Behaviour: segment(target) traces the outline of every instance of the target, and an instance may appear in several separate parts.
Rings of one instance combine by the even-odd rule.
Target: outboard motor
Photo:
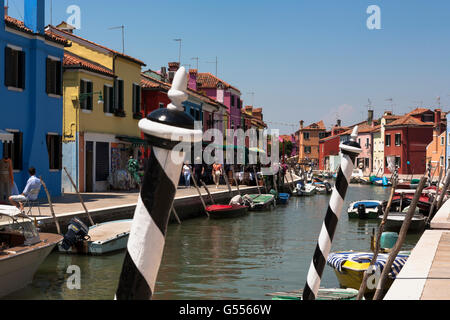
[[[360,219],[367,219],[368,217],[367,213],[366,212],[366,206],[363,204],[359,204],[358,207],[358,215]]]
[[[330,183],[329,182],[325,182],[324,184],[326,188],[327,193],[330,194],[332,193],[332,187]]]
[[[82,221],[77,218],[73,218],[70,222],[68,227],[68,231],[65,235],[63,240],[61,246],[64,250],[68,250],[77,243],[84,240],[89,238],[88,234],[89,230],[89,229]]]

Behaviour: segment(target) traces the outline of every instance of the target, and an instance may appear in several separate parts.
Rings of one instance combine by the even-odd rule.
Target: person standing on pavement
[[[213,165],[213,179],[216,186],[216,190],[218,187],[220,182],[220,178],[222,173],[222,165],[216,162]]]

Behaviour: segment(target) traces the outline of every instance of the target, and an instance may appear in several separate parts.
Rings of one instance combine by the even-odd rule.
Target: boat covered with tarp
[[[271,208],[276,206],[275,200],[275,196],[272,194],[252,194],[248,195],[245,195],[243,198],[246,206],[247,205],[248,206],[250,211],[263,210],[271,209]]]
[[[344,251],[346,252],[341,252],[331,253],[328,257],[327,264],[334,269],[341,287],[346,288],[351,288],[359,290],[364,276],[364,273],[368,268],[373,257],[374,253],[368,252]],[[406,263],[407,259],[409,258],[410,252],[400,252],[395,259],[388,275],[388,279],[385,290],[389,289],[389,288]],[[375,265],[381,274],[388,260],[389,254],[379,253],[376,260]],[[376,291],[374,289],[367,288],[367,293],[372,294]]]
[[[375,200],[362,200],[356,201],[351,203],[348,208],[348,214],[349,218],[354,219],[377,219],[380,214],[382,214],[383,201]]]

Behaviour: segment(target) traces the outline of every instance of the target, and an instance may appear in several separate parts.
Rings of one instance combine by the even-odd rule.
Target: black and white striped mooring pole
[[[326,215],[319,237],[318,242],[308,274],[306,284],[303,293],[303,300],[315,300],[320,286],[321,279],[334,236],[338,221],[341,215],[345,197],[354,167],[356,158],[362,151],[360,146],[356,141],[358,133],[358,127],[355,127],[351,135],[350,141],[345,142],[340,145],[341,155],[341,163],[331,197]]]
[[[185,150],[193,143],[201,141],[203,132],[194,129],[194,119],[184,112],[182,104],[189,97],[186,93],[187,83],[187,74],[185,68],[181,67],[177,72],[168,95],[172,102],[166,109],[159,109],[153,112],[139,122],[139,126],[151,147],[151,152],[147,168],[144,176],[127,246],[127,252],[125,257],[115,298],[119,300],[148,300],[152,298],[163,253],[168,222],[176,191],[185,154]],[[179,143],[186,143],[187,147],[183,149]]]

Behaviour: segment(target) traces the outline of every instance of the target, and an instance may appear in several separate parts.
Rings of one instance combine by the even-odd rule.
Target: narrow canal
[[[185,221],[180,225],[173,224],[169,226],[165,250],[154,297],[155,300],[188,299],[208,300],[213,299],[269,299],[264,295],[271,292],[303,289],[307,274],[328,204],[329,195],[317,195],[312,197],[291,198],[290,204],[285,207],[279,206],[275,211],[261,212],[252,212],[247,216],[231,220],[212,220],[201,218]],[[8,299],[113,299],[125,252],[115,254],[99,257],[73,256],[52,253],[40,268],[30,286],[5,298]],[[348,192],[343,214],[338,226],[331,251],[348,250],[370,250],[370,237],[372,230],[378,226],[378,220],[361,221],[348,219],[346,212],[349,203],[356,200],[373,199],[387,199],[389,190],[382,187],[351,185]],[[71,275],[66,272],[70,265],[79,266],[81,271],[81,289],[68,289],[67,281]],[[332,268],[326,266],[321,285],[325,287],[338,287],[339,284]],[[419,235],[410,235],[402,249],[412,249],[419,239]]]

